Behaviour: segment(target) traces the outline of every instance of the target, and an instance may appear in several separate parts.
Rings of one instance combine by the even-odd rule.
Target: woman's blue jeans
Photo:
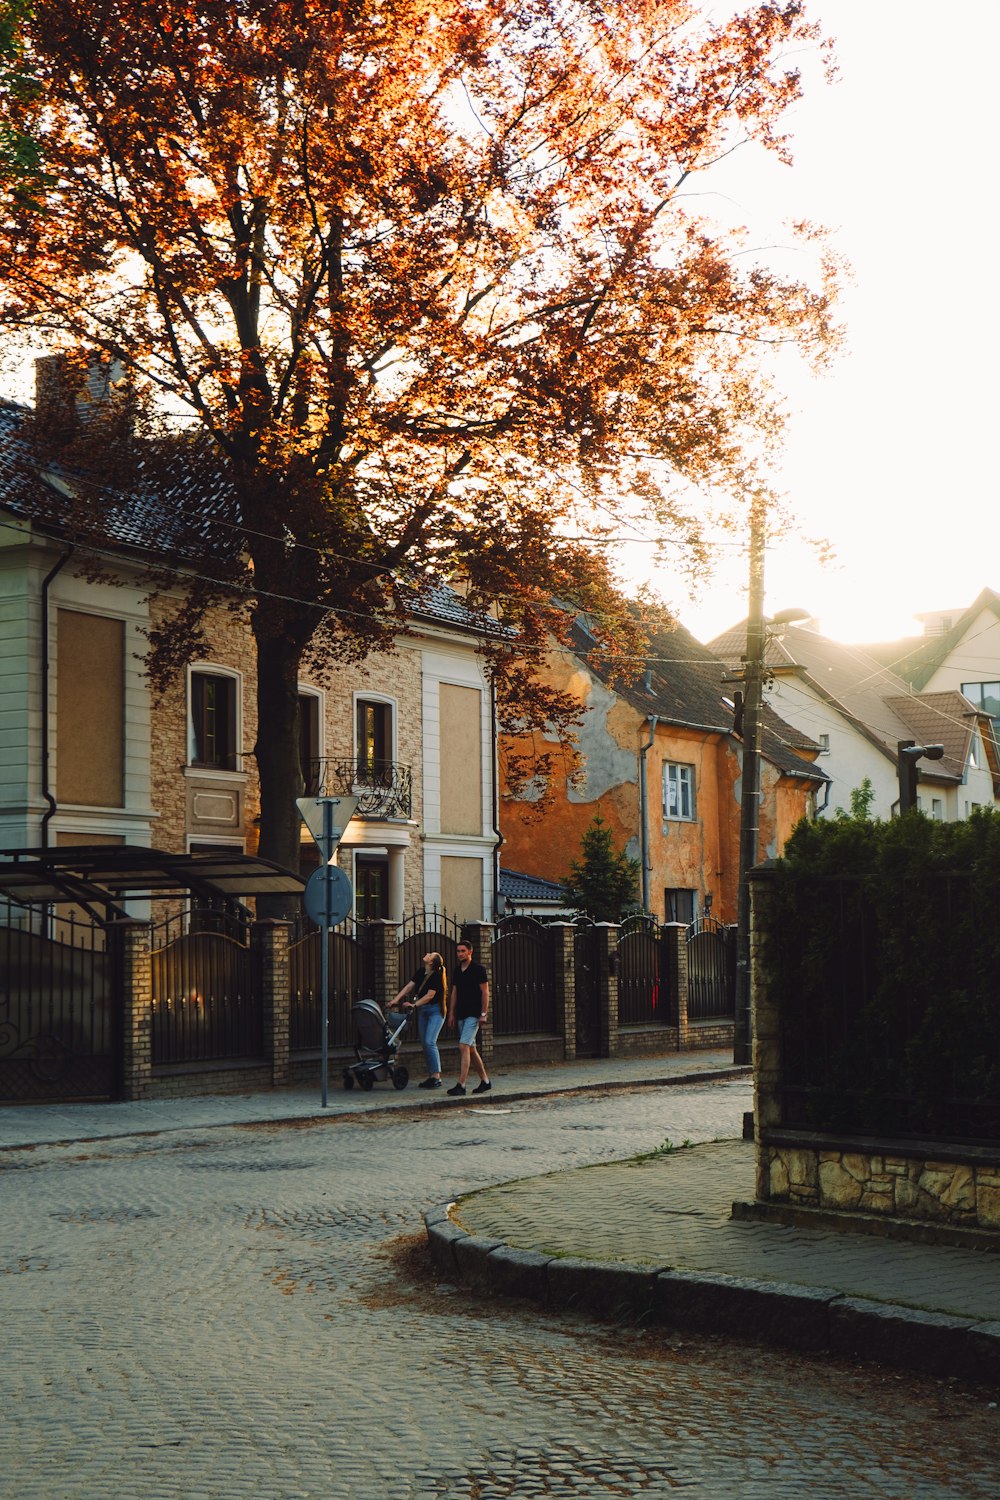
[[[441,1061],[437,1043],[437,1039],[444,1023],[444,1016],[438,1005],[428,1004],[418,1008],[418,1019],[419,1037],[424,1049],[427,1070],[429,1074],[439,1074],[441,1070]]]

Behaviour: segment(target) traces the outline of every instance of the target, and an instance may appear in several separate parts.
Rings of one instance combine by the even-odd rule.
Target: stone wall
[[[883,1215],[965,1228],[1000,1230],[1000,1149],[993,1155],[968,1147],[968,1156],[975,1150],[976,1160],[944,1159],[931,1148],[883,1144],[881,1150],[868,1143],[851,1143],[851,1148],[798,1138],[774,1139],[774,1134],[760,1144],[767,1184],[767,1202],[850,1214]]]

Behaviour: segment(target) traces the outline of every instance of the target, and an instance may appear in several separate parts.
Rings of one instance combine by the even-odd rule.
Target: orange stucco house
[[[532,787],[513,795],[501,779],[500,815],[503,866],[555,881],[565,877],[595,812],[599,810],[619,845],[640,862],[644,907],[662,920],[689,921],[708,912],[724,921],[736,921],[743,746],[734,731],[733,680],[723,664],[681,627],[657,633],[650,642],[646,666],[629,683],[614,682],[598,657],[584,619],[578,619],[567,646],[553,646],[541,670],[547,681],[579,699],[582,711],[578,739],[584,774],[575,782],[565,779],[542,804]],[[778,855],[796,822],[813,814],[817,791],[828,778],[814,762],[820,746],[765,710],[761,766],[760,859]],[[505,746],[516,753],[527,748],[511,736]]]

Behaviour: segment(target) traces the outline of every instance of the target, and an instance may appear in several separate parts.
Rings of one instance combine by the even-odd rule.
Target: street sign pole
[[[330,933],[350,912],[353,902],[353,889],[350,881],[343,871],[333,863],[336,847],[357,807],[358,796],[312,797],[296,799],[298,810],[319,848],[322,864],[310,877],[304,893],[304,902],[309,916],[322,929],[321,970],[321,1103],[326,1108],[328,1097],[329,1045],[328,1040],[330,972]]]
[[[329,1047],[328,1040],[329,996],[329,958],[330,934],[332,926],[332,883],[329,873],[331,866],[328,861],[324,869],[324,918],[322,930],[321,993],[321,1106],[327,1108]],[[333,803],[327,798],[323,804],[323,851],[332,851],[333,843]]]

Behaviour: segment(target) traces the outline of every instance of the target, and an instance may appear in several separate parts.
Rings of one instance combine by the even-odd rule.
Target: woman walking
[[[419,1084],[420,1088],[433,1089],[442,1087],[441,1062],[437,1042],[445,1017],[445,999],[447,991],[447,978],[442,954],[430,951],[423,956],[423,966],[398,993],[392,1003],[392,1009],[402,1005],[405,1010],[416,1010],[419,1035],[424,1051],[428,1077]]]

